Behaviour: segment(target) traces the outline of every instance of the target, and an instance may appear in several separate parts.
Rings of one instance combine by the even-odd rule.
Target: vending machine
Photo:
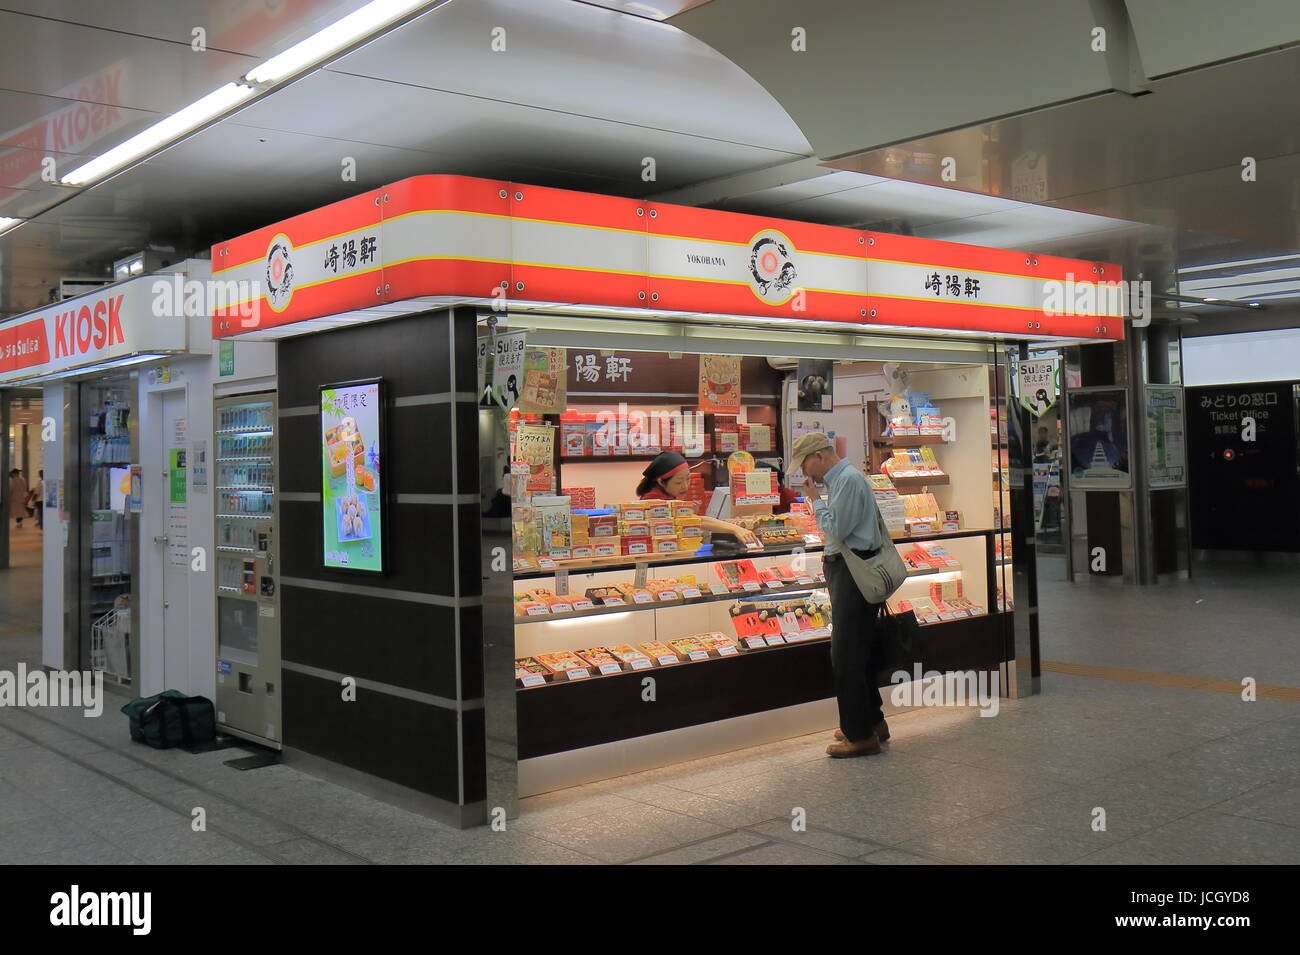
[[[279,558],[276,498],[276,399],[272,392],[218,398],[215,403],[215,507],[217,647],[216,710],[220,730],[277,749],[281,747],[281,653],[278,596],[278,566]]]

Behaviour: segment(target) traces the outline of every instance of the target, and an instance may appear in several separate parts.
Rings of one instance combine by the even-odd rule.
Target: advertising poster
[[[328,568],[376,573],[384,573],[381,464],[381,417],[382,401],[381,380],[321,388],[322,465],[322,505],[324,566]]]
[[[557,414],[566,410],[567,404],[566,382],[568,369],[567,352],[565,348],[530,346],[523,350],[523,388],[518,407],[521,412],[532,413]]]
[[[739,415],[741,400],[741,359],[737,356],[701,355],[699,377],[699,412]]]
[[[1165,386],[1147,386],[1146,391],[1146,413],[1148,452],[1148,484],[1152,488],[1185,486],[1187,479],[1182,388]]]
[[[506,410],[513,408],[521,396],[523,383],[523,365],[525,346],[525,331],[501,333],[495,337],[495,351],[493,359],[492,394],[497,403]]]
[[[526,476],[526,490],[530,493],[553,493],[555,489],[554,482],[554,450],[555,428],[547,425],[519,425],[516,430],[512,473]]]
[[[1124,389],[1089,389],[1070,393],[1069,448],[1070,484],[1073,489],[1125,489],[1131,486],[1127,424],[1126,395]]]
[[[1059,365],[1055,357],[1024,360],[1015,362],[1015,379],[1020,404],[1038,418],[1057,403],[1059,392]]]
[[[817,359],[799,359],[797,367],[797,411],[831,412],[833,408],[833,361]]]
[[[171,503],[187,503],[187,472],[186,449],[173,447],[169,451],[169,486],[170,494],[169,499]]]

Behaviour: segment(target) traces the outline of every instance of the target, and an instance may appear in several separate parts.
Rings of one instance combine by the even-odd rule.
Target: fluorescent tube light
[[[167,117],[62,177],[61,182],[67,185],[79,186],[98,180],[171,143],[194,131],[257,93],[253,88],[237,83],[228,83]]]
[[[431,0],[373,0],[362,7],[280,53],[249,71],[244,78],[248,83],[257,84],[276,83],[330,57],[360,40],[428,4]]]
[[[26,221],[19,218],[0,216],[0,234],[4,233]]]

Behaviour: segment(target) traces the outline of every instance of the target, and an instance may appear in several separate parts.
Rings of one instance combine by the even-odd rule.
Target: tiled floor
[[[649,864],[1300,863],[1300,704],[1275,698],[1248,703],[1227,693],[1047,672],[1040,696],[1005,702],[993,719],[966,709],[925,709],[894,716],[885,755],[858,760],[828,761],[823,736],[796,739],[525,800],[505,831],[458,831],[281,765],[241,773],[223,765],[230,751],[197,755],[132,746],[114,707],[95,720],[68,710],[0,709],[0,863],[644,863]],[[1227,569],[1153,591],[1042,583],[1044,659],[1291,686],[1300,686],[1300,644],[1288,606],[1294,573]],[[0,669],[39,658],[33,533],[18,545],[20,567],[0,573]],[[190,821],[201,807],[207,830],[196,832]]]

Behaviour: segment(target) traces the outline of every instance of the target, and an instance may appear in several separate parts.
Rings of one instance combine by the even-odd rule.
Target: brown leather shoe
[[[881,742],[888,741],[891,735],[886,721],[883,719],[875,725],[874,730],[876,735]],[[834,733],[834,737],[837,741],[844,742],[846,738],[841,729],[837,728]]]
[[[845,741],[831,744],[826,748],[827,755],[836,758],[848,758],[878,754],[882,752],[880,741],[874,733],[869,738],[855,742]]]

